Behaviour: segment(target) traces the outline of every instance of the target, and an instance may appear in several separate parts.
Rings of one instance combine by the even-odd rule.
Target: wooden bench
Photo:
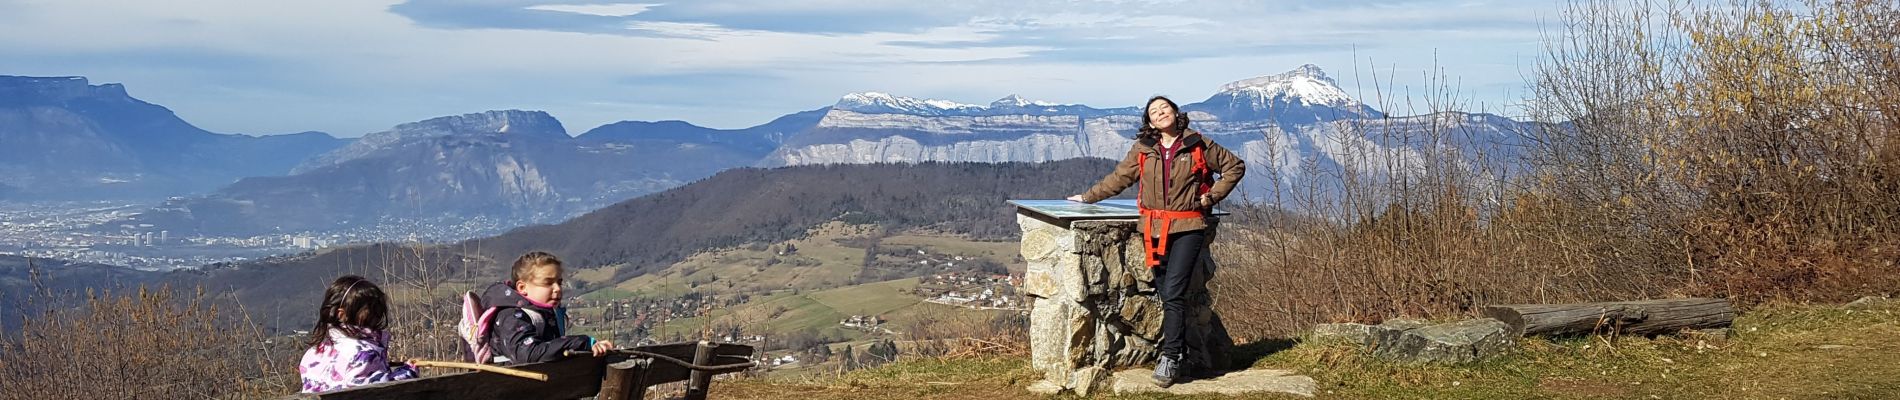
[[[297,394],[287,399],[544,399],[568,399],[593,397],[604,400],[642,400],[648,387],[665,383],[689,381],[686,399],[704,399],[714,375],[742,371],[756,365],[748,359],[753,353],[753,347],[737,344],[702,342],[684,342],[639,347],[615,352],[605,357],[572,356],[562,360],[516,366],[511,368],[547,374],[549,380],[541,381],[487,372],[463,372],[417,379],[382,383],[318,394]]]

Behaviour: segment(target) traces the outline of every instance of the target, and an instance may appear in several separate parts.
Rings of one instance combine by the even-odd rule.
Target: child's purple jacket
[[[328,331],[329,340],[307,350],[297,366],[302,379],[302,393],[320,393],[375,383],[417,378],[417,373],[413,366],[405,365],[390,366],[387,356],[388,333],[384,332],[368,332],[373,341],[358,339],[345,333],[345,329],[366,332],[365,328],[346,326]]]

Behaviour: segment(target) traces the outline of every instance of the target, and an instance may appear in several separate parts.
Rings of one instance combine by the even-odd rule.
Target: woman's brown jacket
[[[1245,175],[1245,162],[1226,149],[1189,128],[1179,139],[1183,146],[1176,153],[1169,168],[1168,185],[1163,185],[1160,152],[1154,139],[1144,138],[1136,141],[1114,170],[1082,195],[1084,202],[1093,203],[1117,195],[1130,186],[1139,183],[1139,202],[1144,208],[1183,211],[1196,210],[1207,211],[1198,203],[1198,192],[1203,180],[1215,177],[1195,174],[1192,152],[1196,147],[1203,148],[1203,156],[1209,174],[1219,176],[1211,185],[1209,192],[1215,205],[1226,198]],[[1204,219],[1175,220],[1168,233],[1176,233],[1204,229],[1207,225]]]

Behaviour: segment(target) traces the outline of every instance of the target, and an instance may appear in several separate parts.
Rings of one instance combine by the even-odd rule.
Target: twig
[[[490,365],[462,362],[415,360],[409,362],[418,367],[457,368],[489,372],[541,381],[548,381],[548,376],[544,373],[535,372]]]

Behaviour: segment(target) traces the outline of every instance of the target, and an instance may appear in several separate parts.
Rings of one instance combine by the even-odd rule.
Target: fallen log
[[[1570,304],[1528,304],[1487,306],[1483,315],[1506,322],[1518,336],[1542,335],[1555,336],[1590,334],[1628,334],[1650,336],[1675,333],[1685,329],[1702,329],[1726,327],[1731,324],[1737,313],[1726,299],[1687,298],[1676,299]]]

